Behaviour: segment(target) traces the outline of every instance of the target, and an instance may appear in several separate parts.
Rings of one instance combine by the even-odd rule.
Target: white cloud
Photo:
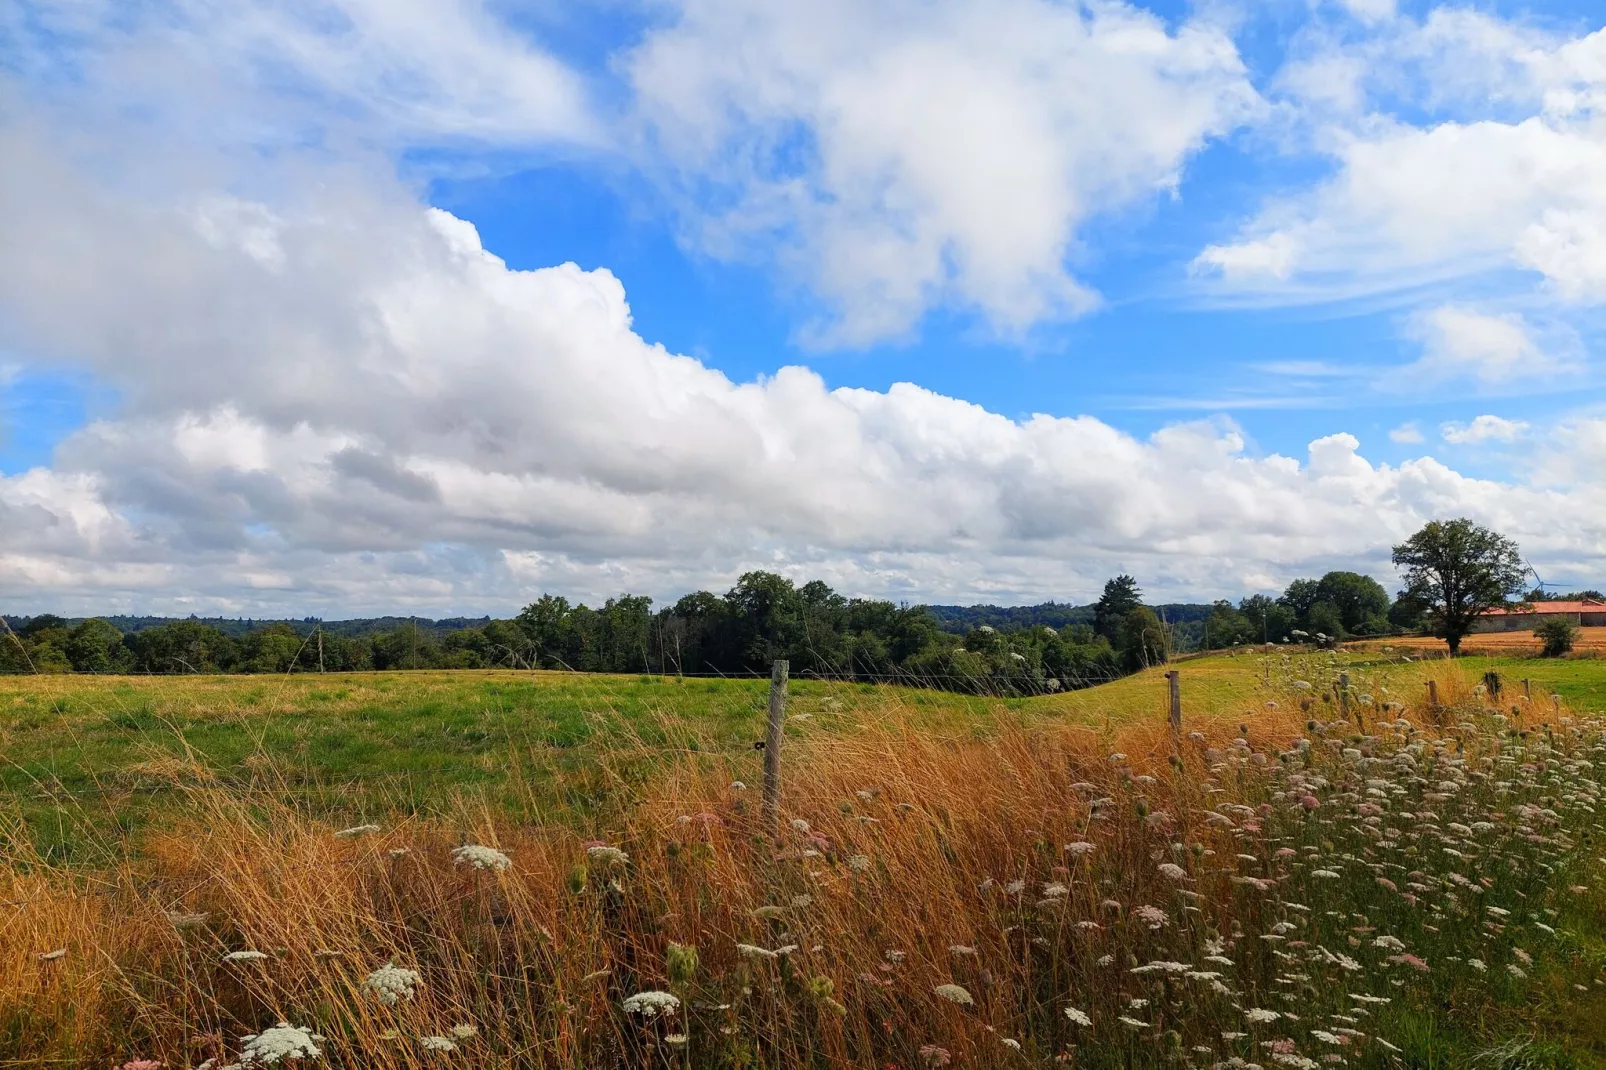
[[[1097,297],[1066,269],[1084,222],[1175,190],[1184,166],[1206,141],[1243,123],[1260,104],[1227,33],[1206,22],[1190,19],[1171,32],[1158,17],[1123,4],[1067,5],[1038,0],[976,0],[780,3],[763,0],[683,0],[676,22],[652,33],[625,64],[652,144],[682,176],[704,246],[724,254],[791,248],[782,258],[840,317],[816,328],[815,340],[859,345],[907,333],[927,309],[942,301],[975,308],[1006,334],[1089,308]]]
[[[353,198],[349,188],[235,214],[253,222],[242,242],[222,242],[194,210],[127,204],[57,168],[29,167],[46,184],[0,183],[0,221],[22,241],[0,247],[0,302],[40,354],[85,363],[123,395],[124,409],[65,440],[54,468],[0,478],[0,591],[13,605],[253,611],[508,608],[545,586],[594,597],[632,588],[660,594],[727,581],[742,567],[772,567],[890,596],[1012,599],[1052,592],[1091,593],[1113,568],[1137,569],[1155,590],[1220,590],[1337,561],[1377,568],[1379,548],[1434,515],[1469,513],[1540,547],[1584,545],[1599,490],[1539,490],[1464,477],[1428,458],[1394,467],[1369,463],[1347,433],[1314,440],[1305,459],[1248,454],[1242,433],[1227,421],[1177,425],[1139,439],[1090,417],[1013,419],[904,383],[887,390],[828,389],[814,372],[795,367],[743,384],[635,334],[622,286],[609,272],[565,266],[516,272],[482,249],[469,223],[389,197]],[[64,284],[61,256],[78,269]]]
[[[1406,332],[1424,347],[1421,359],[1394,375],[1394,385],[1404,389],[1462,379],[1473,381],[1483,387],[1501,387],[1524,381],[1554,381],[1558,375],[1573,370],[1568,363],[1544,351],[1534,340],[1532,328],[1520,314],[1489,314],[1459,305],[1443,305],[1414,314]]]
[[[1388,434],[1390,441],[1399,444],[1421,444],[1424,440],[1424,436],[1415,423],[1406,423],[1390,430]]]
[[[1276,83],[1305,124],[1304,141],[1332,160],[1332,175],[1311,187],[1271,201],[1230,240],[1205,247],[1195,261],[1196,272],[1225,291],[1298,301],[1410,290],[1432,283],[1513,270],[1535,273],[1564,302],[1606,301],[1606,144],[1600,133],[1606,114],[1606,30],[1578,38],[1551,34],[1469,10],[1436,7],[1420,22],[1397,20],[1362,38],[1315,35],[1309,53],[1292,57]]]
[[[1528,423],[1485,414],[1478,416],[1468,423],[1448,422],[1440,426],[1441,436],[1448,444],[1475,445],[1491,442],[1511,442],[1525,434],[1529,428]]]

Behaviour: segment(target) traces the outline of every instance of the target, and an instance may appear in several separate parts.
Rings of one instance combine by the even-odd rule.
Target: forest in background
[[[312,618],[270,621],[122,616],[70,619],[49,615],[5,618],[10,633],[0,645],[0,672],[260,673],[504,667],[699,675],[765,674],[772,660],[786,658],[796,675],[917,683],[954,690],[1028,695],[1091,686],[1188,652],[1261,642],[1315,642],[1420,629],[1424,610],[1404,596],[1392,600],[1377,580],[1338,570],[1317,579],[1295,580],[1279,598],[1256,594],[1234,603],[1146,605],[1134,577],[1114,577],[1091,606],[1049,602],[1029,607],[901,605],[890,601],[844,597],[819,580],[800,585],[771,572],[748,572],[724,595],[699,590],[655,611],[651,597],[625,594],[594,608],[546,593],[511,619],[386,617],[330,622]]]

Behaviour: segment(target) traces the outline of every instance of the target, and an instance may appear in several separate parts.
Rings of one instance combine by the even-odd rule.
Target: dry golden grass
[[[722,1066],[912,1066],[949,1057],[958,1065],[1010,1065],[1004,1034],[1070,1041],[1059,1006],[1068,992],[1113,999],[1070,921],[1042,953],[1025,927],[1001,925],[995,901],[977,890],[1064,874],[1067,916],[1108,922],[1107,948],[1136,964],[1158,954],[1157,937],[1122,920],[1122,909],[1177,893],[1155,874],[1155,830],[1198,851],[1241,851],[1236,835],[1200,818],[1223,801],[1255,798],[1229,776],[1209,779],[1210,750],[1242,737],[1262,755],[1289,747],[1311,717],[1336,714],[1326,676],[1338,663],[1314,655],[1233,692],[1226,708],[1190,712],[1186,739],[1174,740],[1161,718],[1120,715],[1069,722],[1004,717],[986,739],[964,731],[940,732],[889,712],[860,731],[809,734],[787,746],[783,821],[777,831],[762,827],[755,791],[732,786],[751,758],[687,753],[666,761],[638,807],[588,823],[520,824],[466,801],[441,819],[386,821],[380,831],[338,838],[336,827],[272,795],[186,780],[184,820],[151,836],[118,865],[90,873],[46,864],[20,846],[0,866],[0,1065],[108,1066],[141,1056],[179,1067],[239,1052],[238,1038],[282,1019],[318,1028],[338,1066],[405,1067],[441,1064],[418,1040],[472,1024],[455,1057],[483,1066],[673,1066],[686,1058],[665,1039],[678,1022],[639,1022],[619,1013],[622,999],[638,991],[674,989],[701,1031],[733,1031],[718,1047]],[[419,997],[387,1008],[361,987],[367,973],[391,961],[423,973]],[[1227,934],[1257,920],[1227,894],[1202,896],[1200,929]],[[1476,706],[1475,686],[1455,664],[1435,663],[1410,670],[1432,676],[1446,705]],[[452,849],[466,842],[494,846],[513,860],[506,873],[454,865]],[[1098,832],[1097,881],[1062,845]],[[588,841],[627,851],[628,864],[588,859]],[[932,998],[936,985],[963,985],[974,1007]],[[241,949],[266,952],[266,960],[227,965],[222,956]],[[1101,823],[1094,798],[1123,800]],[[1377,694],[1358,717],[1383,717]],[[1309,691],[1294,687],[1295,673],[1317,678]],[[1417,723],[1433,721],[1432,710],[1406,710]],[[1063,707],[1089,702],[1088,694],[1054,700]]]

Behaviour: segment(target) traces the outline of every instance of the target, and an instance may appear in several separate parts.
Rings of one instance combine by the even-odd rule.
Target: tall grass
[[[483,1065],[588,1067],[1465,1065],[1479,1050],[1534,1060],[1601,1001],[1600,801],[1606,745],[1597,727],[1556,711],[1494,706],[1450,664],[1435,670],[1443,710],[1384,696],[1359,674],[1341,694],[1326,658],[1268,660],[1261,706],[1241,716],[1192,719],[1179,740],[1161,725],[1028,727],[1007,721],[985,739],[943,738],[888,722],[789,748],[782,824],[770,830],[733,760],[690,753],[671,763],[637,808],[589,827],[520,825],[464,805],[454,819],[341,831],[270,798],[203,784],[188,788],[185,822],[149,838],[118,866],[89,874],[50,866],[28,852],[19,832],[0,872],[0,1060],[101,1066],[148,1058],[173,1066],[233,1064],[253,1050],[241,1039],[282,1021],[320,1035],[320,1059],[339,1066]],[[364,980],[387,963],[419,974],[413,994],[388,1002]],[[475,868],[453,852],[480,844],[510,859],[509,868]]]

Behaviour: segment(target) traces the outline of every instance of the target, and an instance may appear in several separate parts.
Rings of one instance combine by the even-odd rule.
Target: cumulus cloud
[[[1441,426],[1441,437],[1448,443],[1464,445],[1475,445],[1490,442],[1510,442],[1524,435],[1529,429],[1528,423],[1485,414],[1478,416],[1468,423],[1447,422]]]
[[[1400,20],[1367,37],[1317,36],[1307,54],[1292,57],[1276,84],[1311,124],[1303,139],[1332,161],[1332,175],[1314,186],[1271,201],[1230,240],[1210,245],[1194,260],[1195,271],[1227,291],[1295,301],[1414,289],[1425,284],[1503,271],[1531,271],[1560,301],[1606,301],[1606,145],[1599,134],[1606,111],[1606,30],[1578,37],[1547,33],[1476,11],[1440,7],[1416,22]]]
[[[816,341],[861,344],[906,334],[929,307],[947,301],[978,310],[996,329],[1009,334],[1089,308],[1097,298],[1067,267],[1083,223],[1176,189],[1182,170],[1204,143],[1244,122],[1260,105],[1230,36],[1209,22],[1189,18],[1172,30],[1158,17],[1126,4],[1067,5],[1034,0],[772,2],[768,0],[684,0],[673,23],[651,33],[625,64],[650,141],[684,182],[700,241],[718,253],[789,249],[781,258],[837,315],[811,335]]]
[[[1394,428],[1389,431],[1388,436],[1391,441],[1398,444],[1418,444],[1424,442],[1424,437],[1420,429],[1413,423],[1406,423]]]
[[[1347,433],[1316,439],[1304,458],[1254,455],[1231,422],[1184,423],[1140,439],[1090,417],[1009,417],[905,383],[884,391],[832,389],[805,367],[742,383],[638,336],[621,283],[605,269],[513,270],[483,248],[472,225],[441,211],[386,197],[235,206],[233,232],[183,205],[141,210],[67,181],[70,169],[20,197],[16,182],[0,185],[0,220],[28,241],[0,248],[0,304],[37,353],[89,365],[124,395],[124,408],[64,441],[53,466],[0,479],[0,582],[13,604],[284,610],[513,605],[544,586],[597,596],[628,589],[671,593],[758,566],[829,578],[851,590],[922,597],[1028,597],[1048,591],[1090,592],[1113,567],[1139,569],[1158,588],[1212,589],[1317,562],[1362,562],[1430,516],[1465,511],[1522,537],[1544,516],[1543,542],[1562,542],[1594,516],[1578,495],[1467,478],[1427,458],[1395,467],[1369,463]],[[75,250],[97,243],[68,286],[46,250]]]

